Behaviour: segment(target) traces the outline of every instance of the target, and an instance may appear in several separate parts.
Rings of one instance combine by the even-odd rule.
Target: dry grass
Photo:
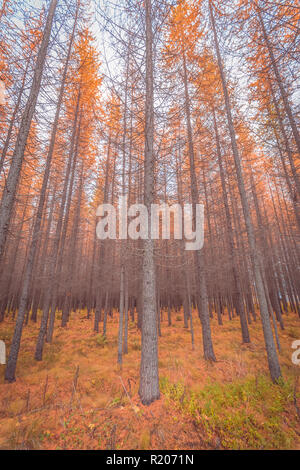
[[[299,391],[294,391],[295,378],[299,373],[299,367],[291,363],[291,342],[300,336],[299,320],[292,314],[285,318],[286,328],[280,334],[282,349],[280,360],[284,376],[284,383],[274,386],[269,379],[260,322],[250,325],[252,344],[242,345],[238,318],[229,321],[226,317],[222,328],[212,319],[213,340],[218,363],[212,364],[204,362],[201,347],[201,330],[198,318],[194,313],[196,346],[192,351],[189,332],[183,328],[182,314],[173,313],[173,325],[169,328],[166,322],[162,322],[162,336],[159,341],[159,361],[161,388],[161,399],[146,408],[139,402],[138,383],[140,352],[140,334],[133,323],[129,329],[129,354],[125,356],[122,371],[117,365],[117,316],[108,322],[108,332],[106,340],[92,331],[92,320],[86,320],[86,312],[73,314],[68,328],[57,327],[53,344],[45,346],[44,361],[37,363],[33,358],[38,326],[29,324],[24,330],[16,383],[4,384],[4,366],[0,366],[0,449],[134,449],[299,448],[300,425],[295,405],[299,397]],[[0,327],[0,337],[9,343],[13,330],[13,323],[7,319]],[[79,365],[78,387],[74,393],[74,376]]]

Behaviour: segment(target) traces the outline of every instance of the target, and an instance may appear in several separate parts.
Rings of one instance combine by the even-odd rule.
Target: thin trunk
[[[38,54],[32,83],[29,96],[25,108],[18,133],[15,147],[12,158],[12,161],[6,182],[3,192],[0,209],[0,263],[2,260],[11,218],[22,166],[24,158],[24,154],[32,120],[36,105],[41,83],[52,26],[55,12],[57,4],[57,0],[52,0],[49,9],[46,23],[40,48]],[[22,330],[23,321],[19,324],[18,331]],[[15,349],[14,356],[18,349]]]

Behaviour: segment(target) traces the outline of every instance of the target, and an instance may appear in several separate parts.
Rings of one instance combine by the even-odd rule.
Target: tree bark
[[[145,112],[145,143],[144,166],[144,202],[148,212],[148,238],[144,240],[143,261],[143,297],[142,324],[141,326],[142,332],[140,378],[139,393],[142,403],[148,405],[159,398],[160,394],[159,389],[158,362],[158,346],[156,310],[155,275],[154,250],[154,244],[151,238],[151,205],[153,201],[154,173],[154,108],[153,85],[153,61],[152,50],[153,46],[152,27],[152,9],[151,0],[145,0],[146,26],[146,89]]]

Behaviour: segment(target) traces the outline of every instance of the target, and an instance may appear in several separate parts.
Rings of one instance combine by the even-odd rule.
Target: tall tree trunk
[[[41,225],[48,182],[50,174],[51,164],[54,148],[60,112],[63,96],[67,72],[71,49],[69,49],[67,59],[64,70],[59,93],[56,111],[51,136],[49,148],[46,161],[46,165],[41,189],[38,207],[34,225],[31,243],[25,271],[17,320],[12,343],[5,373],[5,379],[10,382],[15,381],[15,373],[23,326],[26,309],[28,302],[28,298],[30,285],[36,254]]]
[[[206,282],[205,261],[202,248],[201,250],[195,250],[194,254],[196,270],[196,279],[198,292],[197,293],[198,301],[197,299],[198,310],[202,328],[202,335],[204,358],[211,361],[216,361],[212,342],[208,303],[208,298]],[[188,147],[190,167],[191,192],[192,194],[193,218],[194,229],[195,228],[196,206],[199,202],[199,197],[195,165],[195,160],[193,140],[191,120],[190,109],[190,100],[189,96],[186,58],[184,46],[182,50],[185,97],[185,108],[188,142]]]
[[[144,240],[143,263],[143,289],[142,334],[140,378],[139,393],[142,403],[147,405],[159,398],[160,394],[159,389],[158,362],[158,346],[156,310],[155,275],[154,250],[154,244],[151,238],[151,205],[153,201],[154,175],[154,107],[153,84],[153,63],[152,50],[153,46],[152,27],[152,9],[151,0],[145,0],[146,24],[146,89],[145,112],[145,143],[144,166],[144,202],[148,212],[148,238]]]
[[[12,158],[12,162],[10,168],[2,196],[0,211],[0,263],[3,256],[12,213],[21,170],[24,158],[24,153],[33,116],[35,109],[40,88],[51,31],[55,12],[57,4],[57,0],[51,0],[46,23],[40,48],[38,54],[32,83],[29,96],[25,108],[18,133],[15,147]]]
[[[234,241],[232,224],[226,187],[225,177],[222,159],[220,141],[215,112],[213,108],[213,117],[216,139],[218,163],[220,172],[221,182],[225,211],[227,227],[229,251],[230,257],[232,274],[233,282],[233,297],[234,305],[239,316],[240,320],[242,334],[242,338],[244,343],[250,343],[250,337],[246,318],[238,275],[236,268],[236,263],[234,245]]]
[[[216,53],[222,84],[225,103],[227,120],[229,129],[232,149],[233,154],[238,185],[243,211],[248,239],[249,243],[250,253],[260,310],[267,353],[270,372],[272,380],[275,382],[281,377],[281,372],[271,327],[267,302],[260,267],[260,262],[255,239],[254,231],[249,208],[242,171],[241,163],[237,145],[235,131],[232,116],[231,107],[219,46],[211,1],[209,1],[210,16],[213,32]]]

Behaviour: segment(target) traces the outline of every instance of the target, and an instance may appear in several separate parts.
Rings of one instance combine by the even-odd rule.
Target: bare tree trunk
[[[118,342],[118,365],[119,363],[121,367],[122,366],[123,340],[123,333],[124,313],[125,295],[124,288],[125,267],[123,263],[121,267],[120,286],[120,296],[119,317],[119,321]]]
[[[258,299],[260,307],[261,316],[269,366],[272,380],[275,382],[281,377],[281,372],[275,345],[270,322],[268,307],[263,284],[263,281],[260,269],[260,263],[259,256],[257,251],[255,237],[245,187],[242,171],[240,158],[236,141],[235,131],[232,117],[230,101],[221,57],[220,53],[211,1],[209,3],[210,17],[213,30],[214,40],[224,96],[227,118],[231,141],[232,150],[233,154],[238,184],[244,216],[249,244],[250,254],[254,275]]]
[[[296,123],[292,112],[286,91],[283,84],[273,51],[272,45],[269,39],[263,20],[261,13],[261,9],[255,2],[255,7],[257,11],[263,35],[268,51],[270,57],[271,63],[281,95],[286,113],[288,117],[299,154],[300,154],[300,137]]]
[[[47,50],[52,27],[53,20],[57,4],[57,0],[52,0],[49,9],[46,23],[40,48],[38,54],[32,83],[29,96],[25,108],[22,118],[18,134],[10,168],[4,189],[1,202],[0,211],[0,263],[3,256],[10,222],[14,203],[18,184],[24,157],[24,153],[34,112],[40,88],[42,76],[44,68]]]
[[[128,275],[126,271],[125,272],[125,292],[124,311],[124,331],[123,350],[123,354],[127,354],[128,352],[128,306],[129,308],[128,301]]]
[[[198,301],[197,299],[198,310],[202,328],[202,335],[204,358],[211,361],[216,361],[212,342],[208,303],[208,298],[206,282],[205,261],[202,248],[201,250],[195,250],[194,254],[196,270],[196,277],[197,287],[199,290],[197,293]],[[199,197],[195,165],[195,160],[193,140],[190,110],[190,104],[186,60],[184,47],[183,50],[183,67],[184,77],[185,99],[185,109],[188,140],[188,147],[190,166],[191,192],[192,194],[193,218],[194,228],[195,226],[196,206],[199,202]]]
[[[9,145],[12,133],[16,118],[21,102],[22,96],[24,91],[27,74],[31,56],[31,54],[30,53],[23,76],[22,83],[18,96],[18,97],[10,122],[7,134],[2,151],[1,155],[0,164],[0,172],[1,174],[3,168]]]
[[[143,264],[143,289],[142,334],[141,357],[139,393],[142,403],[147,405],[159,398],[160,394],[159,389],[158,362],[158,339],[157,334],[156,311],[155,274],[154,251],[154,244],[151,238],[151,205],[153,201],[154,175],[154,108],[153,85],[153,63],[152,50],[153,46],[152,29],[152,9],[151,0],[145,0],[146,22],[146,90],[145,113],[145,144],[144,167],[144,202],[148,212],[148,238],[144,241]]]
[[[35,221],[33,231],[31,243],[25,271],[17,320],[9,357],[5,373],[5,379],[10,382],[15,381],[15,372],[20,344],[25,314],[28,301],[29,290],[38,243],[46,194],[48,182],[50,174],[51,164],[55,143],[60,111],[61,107],[69,60],[71,49],[68,52],[68,58],[66,62],[62,79],[53,126],[51,136],[49,148],[46,161],[46,165],[41,189],[38,207]]]
[[[233,299],[235,307],[240,319],[241,328],[242,334],[242,338],[244,343],[250,343],[250,338],[244,306],[239,282],[238,278],[238,274],[236,270],[236,264],[234,246],[234,242],[232,225],[228,199],[223,165],[221,151],[220,142],[216,118],[214,109],[213,111],[213,116],[216,139],[217,149],[217,154],[220,173],[223,196],[226,218],[228,238],[228,241],[231,265],[233,281]]]

